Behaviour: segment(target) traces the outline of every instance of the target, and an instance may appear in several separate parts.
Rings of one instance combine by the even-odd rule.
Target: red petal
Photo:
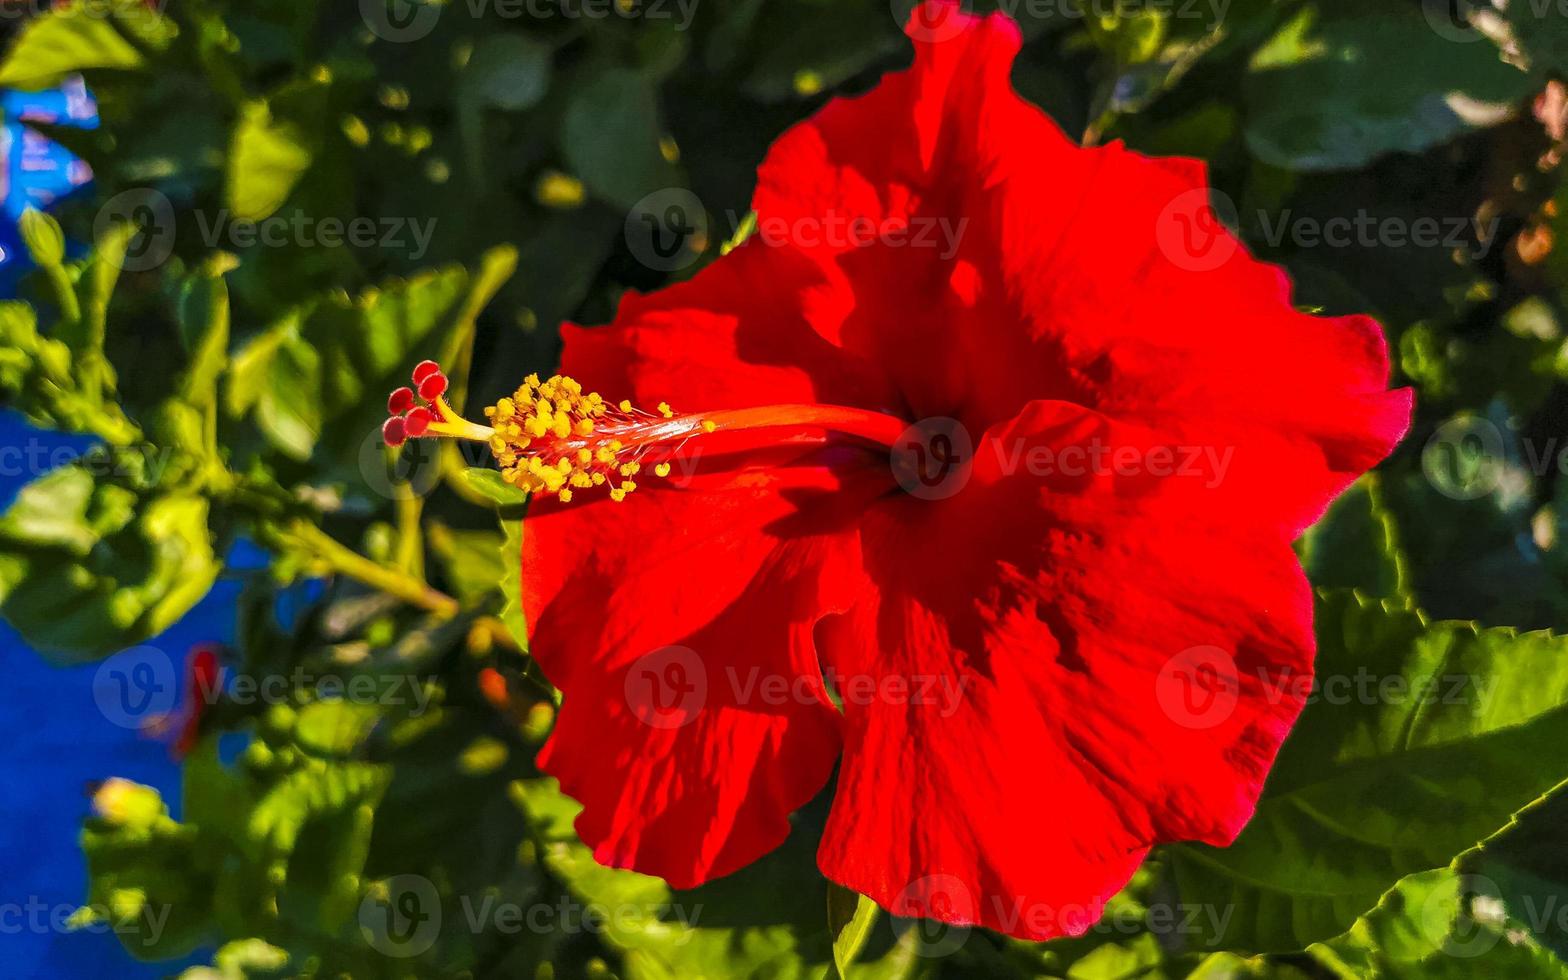
[[[432,419],[432,414],[429,409],[421,406],[410,410],[404,420],[407,438],[418,438],[424,435]]]
[[[611,326],[587,329],[568,324],[563,327],[562,372],[578,379],[588,388],[650,405],[666,400],[683,412],[818,401],[872,408],[893,404],[896,397],[880,368],[823,339],[855,301],[844,283],[829,284],[812,264],[787,251],[753,241],[686,281],[650,295],[627,294]]]
[[[432,402],[441,396],[448,389],[448,379],[444,374],[437,372],[426,376],[418,385],[419,395],[427,401]]]
[[[985,461],[996,449],[985,441],[973,479],[952,498],[869,509],[860,521],[862,550],[877,596],[820,633],[822,658],[845,701],[846,745],[834,807],[820,856],[825,873],[897,913],[931,915],[1039,940],[1083,931],[1098,917],[1100,903],[1124,884],[1150,844],[1171,839],[1229,843],[1251,814],[1271,762],[1300,707],[1311,675],[1312,644],[1310,591],[1284,535],[1171,480],[1105,470],[1000,476]],[[999,436],[1031,440],[1023,448],[1084,446],[1093,438],[1142,447],[1143,436],[1072,406],[1039,406]]]
[[[1386,392],[1388,364],[1382,331],[1367,317],[1324,319],[1296,313],[1283,272],[1253,259],[1229,232],[1212,225],[1205,168],[1199,160],[1153,160],[1114,145],[1086,151],[1067,139],[1042,111],[1020,99],[1007,80],[1019,42],[1017,27],[1000,15],[980,19],[957,13],[955,4],[929,4],[915,33],[916,63],[858,99],[838,99],[778,140],[761,168],[755,201],[760,237],[771,228],[824,270],[853,281],[854,309],[834,337],[869,361],[885,365],[913,417],[956,416],[973,436],[1011,417],[1030,399],[1064,400],[1161,427],[1190,441],[1223,442],[1237,453],[1235,477],[1265,491],[1281,525],[1294,534],[1310,524],[1350,481],[1385,455],[1408,427],[1410,394]],[[915,246],[916,235],[856,245],[846,236],[801,236],[830,219],[923,230],[931,247]]]
[[[441,372],[439,364],[432,360],[425,360],[417,364],[412,373],[412,380],[415,386],[419,386],[428,378]]]
[[[396,448],[404,444],[407,439],[407,434],[405,420],[400,417],[394,417],[386,420],[382,426],[382,434],[384,443],[389,447]]]
[[[389,416],[401,416],[414,406],[414,394],[408,387],[401,387],[394,390],[389,396],[387,405]]]
[[[822,613],[852,598],[830,570],[844,564],[847,539],[832,530],[843,517],[814,511],[815,504],[849,505],[865,496],[839,491],[837,479],[821,467],[801,465],[697,480],[682,490],[650,482],[618,504],[601,498],[564,507],[542,499],[531,507],[523,548],[525,617],[532,626],[529,648],[564,696],[556,728],[538,761],[584,808],[576,828],[599,862],[659,875],[680,888],[738,869],[778,845],[789,832],[788,814],[818,793],[832,771],[839,747],[838,716],[825,694],[811,641],[811,626]],[[762,686],[787,685],[783,696],[764,696]]]

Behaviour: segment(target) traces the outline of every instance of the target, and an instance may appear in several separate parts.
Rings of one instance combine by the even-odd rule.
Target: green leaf
[[[1410,588],[1393,518],[1383,505],[1378,477],[1374,472],[1363,477],[1336,500],[1325,514],[1301,539],[1303,565],[1312,583],[1318,588],[1356,588],[1366,594],[1383,598],[1408,597]]]
[[[870,899],[835,883],[829,883],[827,895],[827,911],[829,935],[832,941],[832,962],[828,975],[830,977],[848,977],[850,967],[864,946],[879,915],[879,907]]]
[[[519,34],[493,34],[480,39],[457,82],[457,95],[460,101],[512,111],[528,109],[540,102],[548,90],[552,67],[552,47]]]
[[[9,52],[0,66],[0,87],[39,90],[57,85],[69,74],[86,69],[135,69],[144,65],[143,55],[116,29],[113,19],[103,16],[103,4],[82,4],[58,7],[25,22]]]
[[[0,520],[0,613],[35,647],[73,659],[100,657],[146,639],[167,629],[207,593],[219,571],[207,525],[208,503],[204,497],[177,491],[144,495],[96,480],[80,465],[58,469],[26,486]]]
[[[439,523],[432,523],[426,527],[428,546],[440,561],[452,593],[466,605],[501,591],[510,573],[507,567],[508,562],[502,551],[503,535],[494,531],[454,530]]]
[[[498,553],[502,576],[500,580],[503,597],[503,605],[499,617],[520,649],[528,650],[528,630],[521,606],[521,549],[524,530],[523,519],[529,497],[527,493],[504,481],[498,472],[487,468],[471,467],[463,471],[463,479],[475,492],[495,502],[502,533]]]
[[[1568,976],[1568,967],[1533,942],[1510,936],[1499,910],[1488,909],[1483,903],[1492,897],[1483,881],[1479,902],[1473,888],[1477,881],[1448,867],[1405,877],[1343,935],[1311,947],[1313,958],[1345,980],[1376,977],[1388,980],[1436,980],[1485,976],[1562,980]]]
[[[515,797],[544,842],[543,863],[581,901],[606,913],[602,940],[622,954],[628,979],[764,976],[779,978],[818,977],[832,960],[832,945],[823,920],[828,887],[815,868],[813,825],[822,814],[798,814],[795,830],[784,845],[744,870],[690,891],[675,891],[658,878],[599,866],[570,829],[578,805],[561,795],[554,779],[533,779],[514,784]],[[754,913],[760,895],[767,895],[765,916]]]
[[[112,928],[126,950],[141,960],[166,959],[186,954],[212,937],[210,873],[195,861],[197,836],[192,827],[171,821],[165,809],[152,823],[131,825],[101,818],[91,819],[81,833],[80,844],[86,859],[90,881],[86,907],[72,921],[78,928],[102,922]]]
[[[314,347],[300,336],[300,317],[296,312],[250,340],[233,358],[226,401],[229,414],[239,416],[254,409],[255,421],[272,446],[295,460],[310,458],[323,425],[320,397],[321,379],[320,356]]]
[[[1271,165],[1311,171],[1355,169],[1388,152],[1419,152],[1479,126],[1495,124],[1511,114],[1514,102],[1530,91],[1534,83],[1527,74],[1504,62],[1490,42],[1456,43],[1435,30],[1418,3],[1395,8],[1332,0],[1309,4],[1254,55],[1243,93],[1248,105],[1246,134],[1249,147],[1259,159]]]
[[[491,500],[501,507],[519,506],[526,504],[529,498],[527,492],[505,481],[497,470],[483,467],[471,467],[464,470],[462,474],[464,481],[475,491]]]
[[[572,171],[595,195],[618,207],[629,208],[647,194],[679,183],[675,169],[664,159],[659,145],[663,130],[652,84],[644,75],[630,69],[612,68],[593,75],[589,80],[576,86],[566,107],[561,128],[562,151]]]
[[[294,124],[274,119],[266,103],[257,102],[247,106],[233,134],[228,155],[227,202],[235,220],[259,221],[272,215],[287,199],[312,163],[312,154],[306,138]]]
[[[1510,815],[1552,787],[1568,765],[1568,639],[1541,632],[1523,634],[1453,622],[1431,622],[1402,604],[1331,592],[1318,603],[1317,691],[1281,752],[1251,822],[1232,846],[1179,845],[1168,853],[1184,901],[1237,910],[1224,931],[1206,928],[1199,941],[1244,951],[1296,950],[1339,933],[1405,875],[1443,866],[1506,823]]]
[[[1461,870],[1484,884],[1490,895],[1502,901],[1511,920],[1530,932],[1536,940],[1562,958],[1568,958],[1568,838],[1562,833],[1568,816],[1568,792],[1562,787],[1521,811],[1507,827],[1456,862]]]

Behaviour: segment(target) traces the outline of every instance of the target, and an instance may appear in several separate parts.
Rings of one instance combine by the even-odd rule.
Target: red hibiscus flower
[[[951,3],[928,3],[914,22],[915,63],[859,99],[838,99],[779,139],[759,171],[756,236],[685,283],[625,300],[609,328],[566,327],[562,377],[530,380],[480,427],[451,413],[434,364],[415,374],[428,408],[405,389],[393,397],[389,442],[424,433],[489,439],[508,480],[540,493],[526,520],[521,577],[532,652],[563,693],[562,712],[539,761],[583,807],[576,827],[599,861],[692,886],[750,863],[786,838],[790,815],[837,775],[836,795],[818,857],[824,874],[893,911],[1040,939],[1081,931],[1159,841],[1231,842],[1251,814],[1270,764],[1301,707],[1313,656],[1310,592],[1290,544],[1344,487],[1387,454],[1409,424],[1410,393],[1388,390],[1384,338],[1367,317],[1315,318],[1294,310],[1285,274],[1253,259],[1213,218],[1199,161],[1147,159],[1118,145],[1081,149],[1008,84],[1020,33],[1006,17],[971,18]]]

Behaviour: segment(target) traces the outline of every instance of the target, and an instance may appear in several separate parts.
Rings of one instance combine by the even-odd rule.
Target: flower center
[[[634,478],[645,473],[667,478],[678,455],[694,439],[723,433],[726,449],[735,451],[823,438],[834,432],[890,450],[906,427],[899,419],[881,413],[839,406],[801,404],[715,411],[701,415],[678,414],[662,401],[654,412],[643,411],[625,400],[613,404],[571,378],[557,375],[543,381],[531,374],[513,394],[484,410],[491,425],[481,425],[460,417],[443,398],[449,382],[434,361],[424,361],[413,370],[413,388],[398,388],[388,398],[389,417],[381,429],[386,444],[396,448],[408,439],[433,436],[480,441],[488,445],[506,482],[532,493],[551,493],[570,503],[575,491],[604,486],[612,500],[619,501],[638,488]]]

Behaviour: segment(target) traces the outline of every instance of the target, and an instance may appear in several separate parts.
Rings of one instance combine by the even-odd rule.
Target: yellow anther
[[[696,426],[690,417],[672,427],[663,420],[678,418],[667,402],[657,404],[657,418],[635,408],[629,399],[609,403],[599,393],[586,391],[577,380],[559,375],[543,380],[531,373],[510,397],[502,398],[485,411],[492,424],[484,437],[508,482],[529,492],[554,494],[568,502],[576,490],[604,486],[614,500],[622,500],[638,486],[631,479],[644,469],[638,458],[651,447],[673,443]],[[671,474],[671,463],[652,464],[653,472],[662,478]],[[703,431],[715,431],[713,423],[701,423]]]
[[[717,427],[715,422],[704,420],[701,424],[703,431],[707,433],[711,433],[715,431]]]

